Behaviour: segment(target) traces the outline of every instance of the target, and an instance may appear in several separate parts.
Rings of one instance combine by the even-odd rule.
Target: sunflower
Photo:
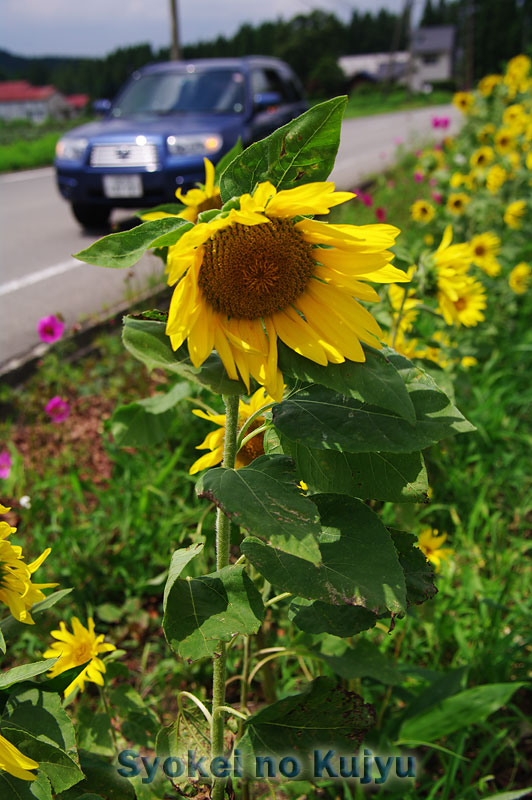
[[[434,566],[436,573],[440,571],[442,561],[447,561],[454,551],[450,548],[442,548],[441,546],[445,541],[447,537],[446,533],[439,534],[438,530],[429,528],[425,528],[419,533],[417,545],[427,558]]]
[[[455,284],[458,282],[457,278],[461,275],[461,282],[464,282],[465,276],[472,260],[471,248],[469,244],[463,243],[452,244],[452,239],[453,235],[452,226],[448,225],[444,231],[440,245],[432,255],[432,259],[437,271],[438,281],[439,285],[447,280]],[[447,292],[452,295],[452,290]]]
[[[471,93],[467,92],[458,92],[454,94],[452,102],[458,109],[464,113],[469,113],[474,105],[474,97]]]
[[[200,213],[207,210],[214,209],[220,209],[222,205],[220,195],[219,187],[215,184],[215,170],[213,165],[208,158],[204,158],[205,174],[205,185],[197,184],[198,188],[194,188],[183,194],[181,189],[177,189],[176,196],[186,207],[183,211],[178,214],[174,214],[158,211],[152,212],[148,212],[142,215],[142,220],[147,221],[159,219],[167,217],[179,217],[195,223]]]
[[[492,123],[487,123],[480,128],[476,135],[478,140],[482,143],[486,143],[491,140],[496,130],[496,126]]]
[[[493,161],[494,157],[494,153],[492,148],[488,146],[484,146],[474,151],[470,158],[470,164],[472,168],[484,168]]]
[[[489,97],[493,91],[496,86],[502,82],[502,76],[497,74],[491,74],[487,75],[479,81],[478,88],[479,91],[483,97]]]
[[[518,200],[509,204],[506,208],[504,215],[504,221],[508,227],[516,230],[521,228],[522,224],[522,218],[526,212],[526,201],[522,200]]]
[[[93,618],[88,617],[88,628],[83,627],[78,618],[72,617],[72,634],[67,629],[64,622],[60,621],[60,630],[51,631],[51,635],[58,641],[51,644],[44,654],[44,658],[59,658],[48,673],[49,677],[55,677],[74,667],[89,663],[69,685],[64,692],[65,698],[77,687],[83,692],[86,681],[93,682],[100,686],[104,683],[102,675],[106,670],[104,662],[98,657],[100,653],[113,651],[117,648],[112,644],[103,642],[104,634],[96,635]]]
[[[499,165],[494,165],[489,170],[486,179],[486,186],[491,194],[496,194],[498,191],[508,178],[508,174],[504,168]]]
[[[389,264],[393,256],[387,248],[394,244],[399,229],[383,224],[359,226],[329,224],[311,219],[306,215],[327,214],[330,208],[354,197],[350,192],[334,192],[334,184],[329,182],[310,183],[293,189],[278,191],[270,182],[263,182],[250,194],[243,195],[232,208],[186,232],[168,252],[169,285],[177,284],[172,297],[166,331],[175,350],[188,338],[188,349],[193,365],[199,367],[215,347],[230,378],[237,379],[239,374],[249,389],[250,374],[277,400],[282,398],[283,380],[277,364],[277,337],[296,352],[320,364],[365,361],[361,341],[379,348],[380,326],[357,300],[378,301],[379,295],[365,281],[381,283],[409,280],[405,274]]]
[[[464,213],[466,206],[470,201],[470,197],[462,192],[457,193],[451,193],[448,198],[446,206],[447,210],[451,213],[455,215],[459,215]]]
[[[34,584],[31,579],[32,575],[44,561],[52,550],[48,547],[36,560],[29,564],[24,563],[21,547],[12,545],[6,538],[18,530],[4,521],[0,521],[0,601],[6,605],[15,619],[22,623],[33,624],[33,620],[29,610],[35,603],[45,599],[42,589],[56,587],[57,583]],[[0,504],[0,514],[6,514],[10,509]]]
[[[449,280],[444,283],[439,282],[440,290],[437,295],[439,308],[444,318],[445,322],[449,325],[472,327],[484,320],[484,314],[482,313],[486,306],[486,297],[483,285],[469,276],[459,276],[459,280],[451,293],[449,289]]]
[[[498,236],[492,232],[487,232],[474,236],[470,243],[473,263],[484,271],[488,276],[495,277],[500,273],[501,269],[500,265],[496,258],[501,246],[501,242]]]
[[[391,284],[388,289],[388,295],[390,303],[394,312],[394,316],[401,313],[400,327],[402,331],[407,332],[411,329],[418,315],[417,307],[420,301],[415,297],[415,290],[412,288],[406,288],[395,284]],[[407,275],[411,281],[417,269],[414,265],[408,268]]]
[[[210,452],[204,454],[191,466],[189,473],[193,474],[222,462],[224,446],[226,415],[207,413],[199,409],[194,409],[192,413],[217,425],[217,429],[208,434],[202,443],[195,448],[199,450],[209,450]],[[262,387],[251,396],[248,404],[240,398],[239,403],[238,426],[240,431],[253,415],[253,421],[246,428],[246,434],[251,433],[263,425],[265,419],[263,415],[254,416],[263,408],[275,402],[272,397],[268,396]],[[264,454],[263,439],[263,433],[258,433],[241,447],[236,456],[235,469],[246,466],[257,457]]]
[[[525,262],[521,262],[511,270],[508,280],[509,286],[515,294],[524,294],[528,289],[532,279],[532,270],[530,265]]]
[[[514,131],[509,128],[500,128],[496,133],[494,138],[495,142],[495,148],[503,155],[510,153],[515,148],[515,140]]]
[[[38,769],[39,765],[37,762],[21,753],[15,746],[4,737],[0,735],[0,769],[21,780],[31,781],[35,780],[37,776],[29,770]]]
[[[430,222],[434,217],[436,212],[434,206],[425,200],[417,200],[410,206],[411,218],[415,221],[426,223]]]

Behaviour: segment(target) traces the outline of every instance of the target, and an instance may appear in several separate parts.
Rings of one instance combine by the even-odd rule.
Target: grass
[[[453,96],[451,92],[440,90],[435,90],[428,94],[420,93],[411,94],[405,89],[393,89],[389,91],[374,89],[370,91],[353,91],[349,97],[345,113],[345,118],[353,118],[426,107],[430,106],[450,103]]]
[[[0,123],[0,173],[4,172],[52,165],[57,142],[64,133],[72,128],[89,121],[88,117],[75,119],[66,121],[48,120],[42,124],[37,125],[26,120],[16,120]]]
[[[150,448],[117,448],[109,434],[113,406],[165,388],[167,377],[157,372],[149,376],[123,349],[117,332],[109,331],[97,340],[95,350],[81,360],[70,360],[69,343],[60,343],[43,361],[39,370],[22,388],[2,390],[3,418],[0,434],[16,458],[11,477],[5,482],[2,500],[16,509],[17,539],[33,557],[50,545],[53,552],[38,574],[75,589],[68,605],[49,613],[46,630],[62,615],[95,613],[98,628],[125,651],[120,663],[109,669],[110,683],[135,687],[161,723],[169,724],[175,713],[175,691],[184,688],[208,699],[211,667],[205,662],[190,666],[170,654],[161,636],[161,597],[170,551],[193,541],[200,525],[211,553],[213,516],[195,495],[188,469],[206,432],[205,424],[189,412],[196,400],[213,401],[191,385],[191,398],[179,407],[167,441]],[[349,684],[375,705],[381,724],[366,744],[374,751],[392,752],[407,704],[433,691],[434,681],[463,687],[527,680],[531,644],[529,626],[532,608],[527,569],[532,518],[530,383],[524,364],[532,349],[532,301],[529,293],[463,337],[480,363],[461,375],[455,387],[457,405],[476,427],[476,433],[458,436],[426,454],[433,497],[429,507],[382,505],[384,521],[414,532],[427,525],[447,532],[454,555],[438,577],[437,598],[412,610],[391,635],[379,628],[363,635],[392,660],[402,677],[394,687],[367,676]],[[411,800],[480,800],[495,793],[530,786],[530,693],[523,689],[488,719],[450,733],[443,742],[444,750],[419,745],[414,748],[420,765],[416,785],[378,789],[375,796]],[[336,210],[335,221],[364,223],[375,222],[375,207],[386,208],[389,220],[408,231],[410,203],[431,191],[413,182],[414,157],[406,156],[397,168],[371,186],[372,207],[355,201],[350,212]],[[282,656],[271,662],[270,685],[265,670],[251,686],[252,707],[274,690],[279,698],[304,687],[298,658]],[[261,647],[306,645],[309,638],[293,629],[282,607],[266,622]],[[316,795],[305,783],[286,784],[278,797],[364,798],[361,789],[324,782]],[[46,637],[26,627],[9,656],[16,662],[42,653]],[[56,394],[70,399],[72,415],[61,427],[45,421],[43,407],[47,399]],[[97,696],[88,691],[75,710],[80,717],[97,707]],[[230,652],[230,674],[238,674],[242,652],[238,641]],[[305,657],[305,667],[314,677],[327,669]],[[123,726],[123,735],[138,746],[141,734]],[[228,686],[228,703],[238,702],[238,683]],[[30,494],[32,509],[22,509],[17,498]],[[212,570],[212,558],[196,564],[198,572]],[[153,745],[153,735],[144,731],[148,748]]]

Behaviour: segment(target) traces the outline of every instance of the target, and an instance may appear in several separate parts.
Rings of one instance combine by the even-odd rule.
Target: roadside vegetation
[[[318,675],[337,675],[345,689],[358,692],[376,708],[376,727],[363,744],[375,753],[415,753],[419,765],[415,782],[373,787],[375,797],[414,800],[516,800],[530,793],[532,753],[530,671],[532,599],[528,579],[532,518],[530,358],[532,350],[530,267],[518,282],[514,268],[532,255],[526,232],[532,213],[529,200],[515,208],[531,179],[532,163],[526,149],[510,158],[525,142],[526,112],[514,109],[512,149],[500,148],[499,129],[505,98],[494,86],[486,96],[467,101],[468,122],[456,141],[440,137],[436,145],[415,153],[400,153],[398,166],[357,192],[357,199],[329,215],[329,222],[362,225],[387,221],[403,231],[394,252],[403,269],[418,265],[411,282],[384,289],[375,313],[397,350],[420,365],[454,397],[455,404],[477,429],[425,451],[431,493],[429,504],[370,502],[386,522],[422,536],[426,528],[448,536],[432,553],[438,594],[431,602],[411,607],[390,636],[389,624],[379,623],[356,640],[354,659],[344,658],[344,642],[335,636],[305,634],[294,625],[281,601],[268,614],[252,664],[257,665],[266,652],[272,655],[250,683],[250,710],[292,694]],[[197,500],[189,468],[206,433],[205,423],[190,411],[215,402],[212,395],[191,381],[177,406],[165,412],[144,445],[138,399],[171,388],[177,381],[159,369],[149,373],[123,349],[119,330],[97,336],[87,354],[77,354],[75,339],[61,338],[23,386],[1,388],[1,436],[12,466],[2,481],[2,503],[13,506],[9,518],[32,553],[52,546],[52,557],[38,574],[72,588],[68,611],[82,618],[93,613],[100,632],[121,649],[117,660],[108,663],[107,679],[116,736],[152,751],[157,728],[176,719],[176,692],[185,690],[208,702],[211,665],[170,656],[161,631],[161,601],[170,552],[193,543],[201,532],[212,550],[214,517],[205,501]],[[455,310],[462,312],[475,291],[486,296],[482,314],[472,323],[445,326],[432,258],[450,227],[466,269],[454,276],[457,288],[471,290]],[[70,710],[81,724],[79,745],[109,758],[115,757],[105,698],[91,684]],[[364,800],[362,787],[324,780],[318,790],[299,780],[275,789],[275,797]],[[500,241],[496,259],[474,273],[481,287],[460,283],[470,265],[472,237],[493,229]],[[9,650],[6,667],[41,656],[48,643],[27,625]],[[45,413],[45,403],[60,397],[70,410],[64,419]],[[487,187],[488,170],[498,165],[506,175],[494,193]],[[229,649],[230,675],[242,669],[242,649]],[[135,783],[138,800],[164,797],[163,791],[144,787]],[[239,683],[228,684],[227,704],[239,704]],[[191,575],[203,574],[209,567],[201,555],[193,563]],[[481,148],[492,150],[490,166],[477,166]],[[198,719],[191,715],[187,735],[200,739]],[[54,607],[46,619],[48,629],[64,615]],[[458,214],[453,205],[456,192],[467,193]],[[318,642],[329,663],[312,656]],[[127,413],[113,410],[126,403]]]
[[[27,120],[19,119],[8,121],[0,120],[0,172],[6,172],[52,165],[55,154],[55,147],[58,140],[65,132],[83,123],[91,121],[91,117],[78,117],[69,121],[48,120],[41,124],[35,124]]]

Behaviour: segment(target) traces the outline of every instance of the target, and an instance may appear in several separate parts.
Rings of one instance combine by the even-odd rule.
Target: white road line
[[[61,274],[77,267],[83,266],[85,263],[74,259],[69,259],[68,261],[62,262],[48,268],[30,274],[19,279],[10,281],[0,286],[0,296],[6,295],[34,284]]]
[[[0,184],[16,182],[34,179],[37,178],[48,178],[53,175],[54,171],[53,167],[40,168],[42,169],[29,170],[18,173],[11,173],[0,176]]]

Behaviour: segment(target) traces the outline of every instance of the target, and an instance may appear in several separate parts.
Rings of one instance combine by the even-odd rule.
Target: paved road
[[[68,326],[117,306],[133,293],[140,291],[157,282],[161,275],[161,261],[148,254],[130,270],[114,270],[95,267],[76,261],[71,255],[89,245],[94,238],[81,230],[56,190],[53,168],[0,175],[0,237],[1,259],[0,300],[2,324],[0,339],[0,370],[26,354],[39,343],[36,328],[38,320],[45,315],[61,312]],[[348,120],[343,125],[339,155],[332,176],[339,188],[351,189],[366,177],[392,163],[399,139],[414,147],[431,134],[431,118],[435,115],[451,115],[453,122],[452,132],[459,124],[459,113],[446,105],[426,109]],[[128,217],[128,211],[114,211],[113,220]]]

